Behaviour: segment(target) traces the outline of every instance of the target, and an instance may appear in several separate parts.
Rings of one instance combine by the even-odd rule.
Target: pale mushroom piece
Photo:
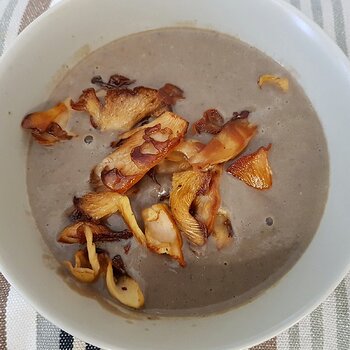
[[[251,124],[245,119],[234,119],[227,122],[219,133],[213,137],[211,141],[197,154],[190,158],[190,162],[194,168],[198,168],[202,170],[208,170],[212,165],[223,163],[238,156],[247,146],[250,141],[254,136],[256,134],[257,126]]]
[[[66,100],[47,110],[32,113],[25,116],[21,124],[22,128],[30,130],[34,139],[40,144],[44,146],[51,146],[60,141],[72,139],[71,138],[75,135],[67,133],[66,128],[71,115],[68,100]]]
[[[144,296],[140,287],[137,282],[128,275],[124,275],[117,278],[114,275],[112,263],[110,260],[107,267],[106,276],[106,285],[110,295],[116,299],[121,303],[129,307],[137,309],[141,308],[144,304]]]
[[[158,254],[166,254],[179,262],[180,266],[184,267],[186,264],[184,260],[182,249],[182,239],[181,234],[176,225],[176,223],[169,208],[166,204],[156,204],[143,210],[142,213],[142,217],[144,221],[145,229],[145,234],[147,242],[147,247],[154,252]]]
[[[170,194],[170,207],[179,229],[183,232],[188,240],[193,243],[200,246],[205,244],[207,237],[207,230],[205,226],[190,214],[191,206],[197,196],[199,191],[207,186],[208,181],[210,180],[210,176],[208,172],[202,172],[193,170],[189,170],[179,173],[173,174],[172,183],[172,188]]]
[[[119,213],[135,237],[142,245],[146,245],[145,235],[140,228],[137,222],[128,197],[115,192],[109,192],[93,193],[94,192],[85,194],[82,198],[74,198],[74,204],[78,210],[89,217],[94,220],[99,220],[103,218],[106,218],[115,213]]]
[[[87,244],[87,250],[78,250],[75,255],[75,265],[74,267],[70,261],[65,261],[64,263],[74,277],[78,280],[82,282],[90,283],[94,281],[97,277],[100,271],[100,267],[99,256],[96,252],[96,247],[92,240],[93,238],[92,229],[88,226],[84,227],[85,236]]]
[[[197,140],[193,139],[185,139],[177,146],[174,149],[167,157],[167,159],[174,161],[180,161],[184,158],[188,160],[189,159],[203,149],[205,145],[201,142]]]
[[[148,124],[147,128],[141,128],[127,139],[99,164],[94,169],[91,175],[91,182],[97,188],[104,186],[111,190],[123,194],[139,181],[152,168],[162,161],[182,140],[187,130],[188,122],[179,116],[171,112],[167,112],[162,114],[159,118]]]
[[[182,141],[179,145],[175,147],[173,151],[161,162],[156,166],[155,171],[159,174],[171,174],[175,172],[179,172],[187,170],[193,166],[189,163],[189,159],[201,150],[202,150],[205,145],[197,140],[188,139]]]
[[[233,236],[234,234],[231,222],[228,215],[226,211],[220,208],[215,220],[212,235],[216,242],[216,246],[218,250],[220,250],[232,244],[233,240]]]
[[[91,228],[94,242],[99,241],[117,241],[130,238],[133,236],[132,232],[128,230],[119,231],[115,232],[105,225],[99,224],[93,222],[85,221],[81,221],[72,224],[64,228],[61,232],[58,238],[58,242],[63,243],[71,244],[78,243],[82,244],[86,243],[86,239],[84,231],[85,226],[89,226]]]
[[[74,260],[75,258],[75,263],[74,267],[70,261],[64,261],[64,264],[75,278],[81,282],[90,283],[94,281],[96,277],[95,273],[90,266],[89,262],[88,261],[87,254],[88,253],[83,250],[79,250],[75,253]]]
[[[215,220],[221,203],[220,186],[220,181],[223,170],[223,165],[216,165],[209,171],[210,177],[210,181],[207,188],[199,193],[193,202],[192,209],[194,213],[194,217],[200,222],[206,226],[209,236],[213,229]]]

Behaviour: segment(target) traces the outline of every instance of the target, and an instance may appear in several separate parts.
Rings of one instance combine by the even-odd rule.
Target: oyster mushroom
[[[189,241],[197,245],[202,246],[206,242],[207,236],[207,228],[190,213],[191,206],[198,194],[207,184],[210,179],[210,175],[206,172],[191,170],[186,171],[174,174],[172,180],[172,188],[170,194],[170,204],[171,210],[179,228],[186,236]]]
[[[268,157],[268,153],[271,147],[271,143],[266,147],[261,147],[253,153],[243,156],[234,162],[227,170],[227,172],[244,182],[248,185],[254,188],[262,190],[269,189],[272,185],[272,171],[269,164]]]
[[[196,140],[189,139],[183,141],[177,146],[174,149],[165,159],[156,166],[156,172],[160,174],[171,174],[175,172],[185,171],[191,168],[191,164],[189,163],[189,159],[201,150],[206,145]]]
[[[144,304],[144,297],[141,289],[137,282],[128,275],[122,273],[125,273],[125,267],[120,268],[120,258],[119,263],[116,269],[113,268],[113,261],[109,260],[107,267],[106,274],[106,285],[110,295],[116,299],[121,303],[129,307],[137,309],[141,308]]]
[[[66,101],[58,104],[50,109],[44,111],[36,112],[26,115],[22,121],[21,126],[25,129],[31,130],[32,135],[35,140],[39,143],[45,146],[50,146],[60,141],[67,140],[71,139],[74,136],[67,133],[66,129],[70,116],[70,109],[68,106],[67,108],[68,102]]]
[[[189,160],[193,167],[205,170],[209,168],[213,165],[223,163],[233,158],[234,158],[244,150],[256,132],[257,127],[251,124],[245,119],[234,119],[227,122],[219,133],[213,137],[211,141],[198,153],[190,158]]]
[[[282,90],[283,92],[287,92],[289,89],[289,80],[286,78],[282,78],[278,76],[274,75],[267,74],[260,76],[257,83],[261,89],[263,85],[267,84],[271,84],[276,86]]]
[[[95,245],[93,242],[93,235],[92,231],[90,227],[86,225],[84,228],[85,237],[87,245],[87,249],[83,250],[78,250],[75,255],[75,265],[74,267],[70,261],[65,261],[64,263],[71,273],[75,278],[82,282],[90,283],[94,281],[97,277],[100,271],[100,263],[99,258],[101,257],[97,254]],[[102,252],[101,256],[105,254]]]
[[[218,250],[225,248],[233,242],[233,234],[234,234],[231,222],[229,218],[227,212],[222,209],[220,209],[215,219],[212,235],[216,242],[216,246]]]
[[[80,198],[74,197],[74,204],[79,211],[94,220],[99,220],[103,218],[106,218],[115,213],[119,213],[135,237],[142,245],[146,245],[146,240],[144,234],[138,225],[131,207],[128,197],[115,192],[103,192],[99,193],[89,193]]]
[[[115,75],[110,78],[109,83],[104,83],[100,77],[94,77],[94,82],[107,89],[105,94],[103,104],[97,95],[95,89],[91,88],[84,90],[79,98],[76,102],[71,101],[71,105],[73,109],[89,113],[91,122],[94,127],[102,131],[111,130],[122,132],[128,131],[141,120],[148,116],[158,117],[164,112],[168,110],[172,104],[175,104],[178,98],[183,98],[182,90],[171,84],[167,84],[159,90],[141,86],[132,89],[126,88],[118,88],[134,83],[123,76]]]
[[[78,243],[82,244],[86,243],[86,240],[84,232],[85,226],[89,226],[92,232],[93,236],[93,242],[100,241],[116,241],[128,239],[133,236],[132,231],[126,230],[115,232],[111,230],[111,229],[104,225],[98,224],[91,222],[83,221],[81,222],[77,222],[66,227],[59,235],[58,242],[71,244]]]
[[[195,199],[192,205],[192,211],[194,212],[194,216],[197,220],[205,225],[209,235],[212,231],[214,226],[215,219],[217,215],[221,203],[220,186],[220,179],[223,171],[223,167],[221,165],[217,165],[209,171],[210,177],[210,181],[206,189],[200,192]]]
[[[91,176],[91,180],[96,189],[104,185],[111,190],[121,193],[124,193],[140,180],[148,171],[163,160],[182,140],[187,130],[188,122],[171,112],[167,112],[152,122],[148,124],[147,128],[141,128],[127,139],[99,164],[94,169]]]
[[[183,268],[186,264],[182,252],[182,238],[179,230],[169,208],[166,204],[156,204],[148,208],[147,208],[142,211],[142,215],[145,226],[145,234],[147,242],[147,247],[154,252],[160,254],[166,254],[179,262],[179,263]]]

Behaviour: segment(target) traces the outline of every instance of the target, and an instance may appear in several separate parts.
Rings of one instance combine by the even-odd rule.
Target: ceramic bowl
[[[1,166],[0,179],[0,269],[8,279],[43,316],[66,331],[88,342],[106,349],[241,349],[266,340],[296,322],[320,303],[336,286],[349,268],[350,186],[350,144],[349,140],[350,120],[350,67],[347,59],[333,42],[314,24],[285,2],[274,0],[178,0],[174,1],[160,0],[72,0],[64,1],[47,12],[26,29],[1,59],[0,68],[0,162]],[[250,303],[222,314],[201,318],[179,318],[139,319],[131,322],[110,312],[93,299],[83,297],[70,288],[55,271],[58,265],[45,245],[32,217],[26,191],[26,159],[29,136],[20,129],[20,121],[27,111],[42,105],[67,70],[92,51],[120,37],[146,30],[173,26],[186,26],[211,29],[237,37],[269,55],[288,69],[302,86],[317,111],[326,135],[330,158],[330,185],[328,202],[318,230],[307,250],[291,270],[277,283]]]

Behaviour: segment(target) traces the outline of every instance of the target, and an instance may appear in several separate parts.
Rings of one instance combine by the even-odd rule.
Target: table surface
[[[350,289],[350,274],[346,277],[329,297],[318,308],[308,315],[297,324],[268,341],[253,348],[255,350],[285,350],[289,349],[314,350],[350,350],[350,323],[349,319]],[[74,337],[53,325],[36,312],[22,297],[15,289],[8,284],[4,277],[0,273],[0,349],[17,350],[29,350],[36,349],[43,350],[94,349],[98,348]],[[350,53],[350,0],[289,0],[291,4],[299,9],[321,26],[346,54]],[[0,0],[0,55],[6,50],[20,32],[38,16],[61,0]]]

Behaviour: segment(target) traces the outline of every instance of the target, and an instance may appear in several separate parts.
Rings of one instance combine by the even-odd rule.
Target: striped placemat
[[[297,324],[268,341],[253,348],[253,350],[292,350],[296,349],[307,350],[350,350],[350,322],[349,318],[350,288],[350,273],[329,297],[314,311]],[[4,277],[0,273],[0,350],[57,350],[66,350],[70,349],[81,350],[92,350],[98,348],[74,337],[61,330],[39,315],[22,297],[15,289],[8,284]],[[298,8],[322,27],[337,43],[346,54],[350,53],[350,0],[290,0],[291,4]],[[0,0],[0,55],[4,52],[22,30],[36,17],[61,0]]]

